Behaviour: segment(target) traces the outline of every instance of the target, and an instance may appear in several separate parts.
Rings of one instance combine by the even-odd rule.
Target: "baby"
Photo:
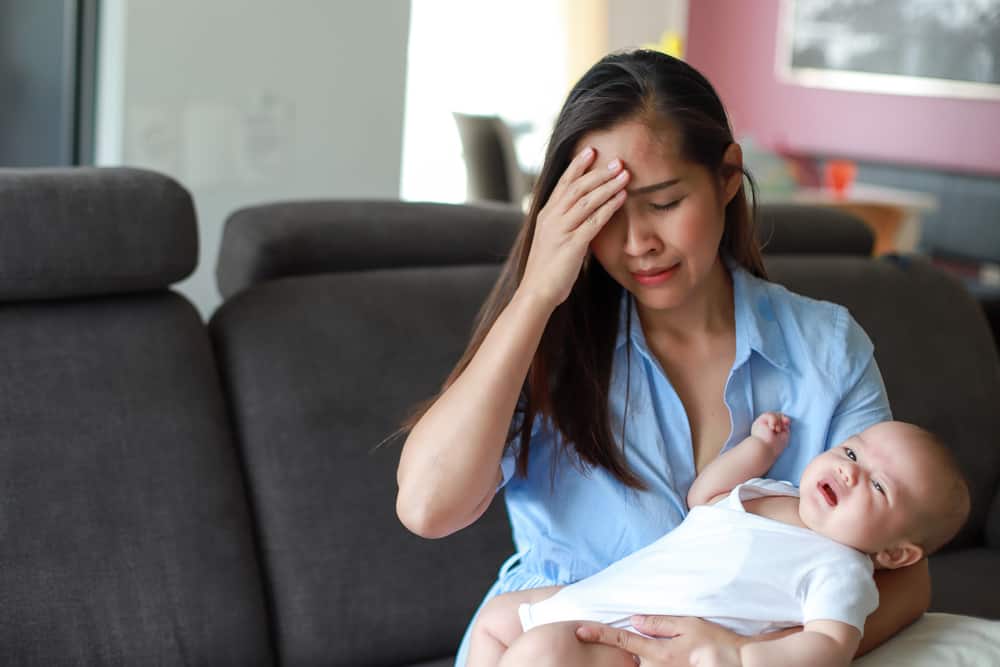
[[[803,472],[800,487],[761,478],[789,442],[789,418],[774,412],[762,414],[753,424],[750,436],[708,464],[692,485],[687,499],[691,512],[677,528],[650,545],[573,585],[513,592],[492,598],[483,608],[473,630],[468,667],[529,664],[531,654],[548,643],[572,637],[580,620],[596,621],[636,631],[628,623],[633,614],[701,616],[747,636],[800,625],[805,630],[772,640],[750,643],[738,650],[712,646],[698,647],[692,654],[692,664],[733,665],[849,665],[859,645],[866,617],[878,607],[878,596],[872,575],[874,568],[900,568],[914,563],[949,542],[967,518],[970,502],[966,482],[949,452],[930,432],[900,421],[876,424],[812,460]],[[607,647],[578,643],[579,657],[573,665],[617,665]]]

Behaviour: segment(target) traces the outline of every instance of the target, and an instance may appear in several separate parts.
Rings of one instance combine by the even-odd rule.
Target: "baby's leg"
[[[517,608],[524,603],[532,604],[547,599],[562,587],[552,586],[502,594],[490,599],[479,613],[471,633],[468,657],[466,661],[467,667],[495,667],[508,648],[523,632]]]
[[[587,644],[578,640],[574,632],[580,623],[571,621],[536,626],[516,639],[503,656],[499,667],[564,667],[570,665],[574,667],[634,667],[637,663],[632,655],[621,649],[600,644]]]

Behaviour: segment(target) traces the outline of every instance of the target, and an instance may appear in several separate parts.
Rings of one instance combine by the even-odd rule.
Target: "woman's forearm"
[[[397,473],[397,514],[404,525],[413,532],[426,537],[443,537],[471,524],[487,509],[500,479],[500,463],[510,424],[525,377],[551,312],[551,307],[527,293],[518,293],[500,315],[469,364],[415,425],[404,444]]]
[[[918,619],[930,607],[931,583],[927,560],[924,559],[910,566],[894,570],[878,570],[875,574],[875,582],[879,591],[879,607],[866,619],[864,635],[856,655],[862,655],[883,643],[898,632]]]

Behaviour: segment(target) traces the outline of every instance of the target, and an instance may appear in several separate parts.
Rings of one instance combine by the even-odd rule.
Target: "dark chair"
[[[488,116],[472,115],[453,112],[461,140],[467,175],[467,200],[472,201],[502,201],[522,206],[525,197],[531,190],[531,177],[521,169],[517,157],[512,133],[508,125],[498,116]]]

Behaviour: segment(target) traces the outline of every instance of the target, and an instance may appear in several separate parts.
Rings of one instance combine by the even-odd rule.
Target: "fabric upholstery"
[[[452,655],[470,616],[512,547],[506,515],[500,500],[472,527],[444,540],[428,541],[406,532],[394,514],[395,472],[402,441],[391,437],[411,409],[435,391],[466,343],[476,311],[497,276],[497,266],[456,266],[330,274],[288,278],[263,283],[227,301],[210,322],[238,430],[254,506],[275,618],[278,649],[285,664],[370,665],[408,664]]]
[[[996,593],[997,571],[1000,549],[994,548],[972,548],[935,555],[929,560],[932,582],[931,611],[957,613],[996,619],[1000,618],[1000,598]]]
[[[186,190],[172,179],[153,172],[129,168],[0,169],[0,301],[65,298],[70,296],[115,294],[161,288],[187,277],[195,268],[198,252],[197,230],[192,199]]]
[[[789,254],[822,254],[871,256],[874,245],[874,232],[861,219],[847,212],[833,208],[790,203],[772,203],[759,205],[758,211],[756,235],[766,255]]]
[[[508,205],[484,203],[472,205],[347,200],[337,201],[292,202],[249,207],[233,213],[226,222],[216,273],[220,292],[226,298],[255,283],[284,276],[342,272],[363,269],[490,263],[499,263],[507,256],[523,218],[519,209]]]
[[[0,612],[0,641],[5,665],[273,665],[266,610],[245,490],[208,335],[195,309],[182,297],[162,291],[148,294],[69,300],[0,304]]]

